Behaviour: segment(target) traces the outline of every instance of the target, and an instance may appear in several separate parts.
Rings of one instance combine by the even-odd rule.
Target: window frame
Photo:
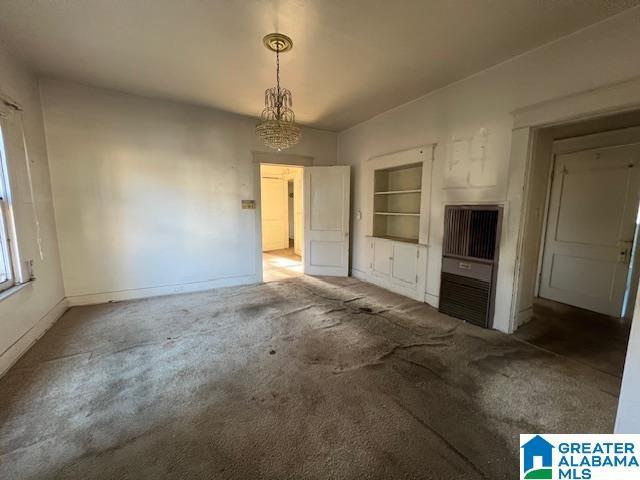
[[[16,285],[15,264],[15,256],[12,250],[12,237],[10,229],[11,221],[11,206],[12,200],[9,180],[8,169],[2,126],[0,124],[0,254],[5,265],[7,279],[0,283],[0,293]]]

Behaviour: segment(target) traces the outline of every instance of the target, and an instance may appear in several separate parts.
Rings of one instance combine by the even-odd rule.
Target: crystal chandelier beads
[[[280,87],[280,72],[279,57],[280,53],[290,50],[293,46],[291,39],[285,35],[274,33],[264,37],[263,41],[265,46],[276,53],[276,86],[265,90],[265,107],[262,112],[261,119],[255,130],[257,135],[265,145],[280,151],[298,143],[301,137],[301,132],[295,124],[295,115],[292,109],[292,95],[290,90]]]

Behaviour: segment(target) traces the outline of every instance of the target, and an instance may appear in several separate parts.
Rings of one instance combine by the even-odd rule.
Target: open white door
[[[328,166],[326,167],[305,167],[303,192],[304,196],[304,273],[311,275],[348,276],[349,248],[350,174],[350,166]]]

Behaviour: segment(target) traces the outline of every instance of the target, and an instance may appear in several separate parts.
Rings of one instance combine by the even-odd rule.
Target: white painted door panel
[[[305,167],[303,191],[304,197],[304,265],[306,274],[315,275],[348,276],[349,244],[350,167],[346,166],[332,166],[330,167]]]
[[[288,248],[288,217],[287,182],[281,178],[261,177],[261,203],[263,251],[267,251]]]
[[[418,247],[407,243],[393,242],[392,249],[392,266],[391,277],[393,281],[407,287],[415,287],[417,283],[418,263]]]
[[[551,193],[540,289],[540,296],[568,304],[613,316],[620,316],[626,284],[638,205],[640,145],[595,149],[557,156]]]

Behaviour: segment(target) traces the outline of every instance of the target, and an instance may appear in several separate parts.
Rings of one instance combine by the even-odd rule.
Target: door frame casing
[[[260,168],[261,164],[272,164],[276,165],[304,167],[313,166],[314,161],[314,157],[293,154],[269,152],[263,151],[252,151],[253,159],[253,196],[255,203],[254,215],[255,243],[254,249],[255,255],[255,274],[256,280],[259,284],[264,281],[262,259],[263,261],[262,240],[261,198],[261,177]]]

